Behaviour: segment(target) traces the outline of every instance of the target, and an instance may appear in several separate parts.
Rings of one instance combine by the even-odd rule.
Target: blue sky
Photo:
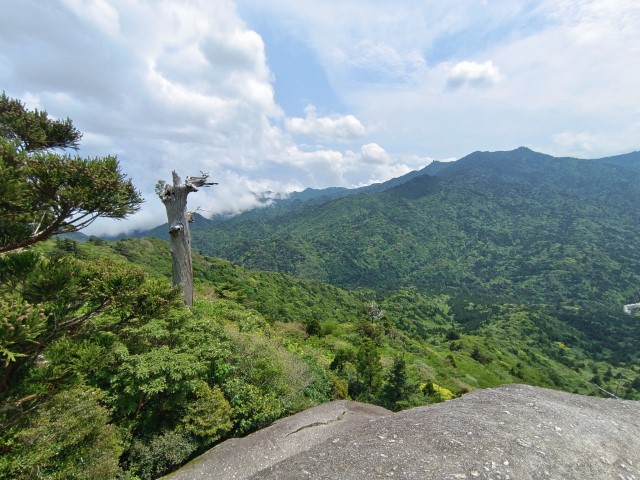
[[[251,9],[245,12],[241,11],[249,27],[255,30],[262,37],[269,67],[274,76],[273,83],[276,101],[288,115],[297,116],[303,116],[305,107],[310,104],[321,105],[323,109],[329,112],[339,112],[344,111],[345,107],[330,84],[313,48],[303,40],[292,35],[285,29],[280,28],[276,16],[270,16],[256,15]]]
[[[84,134],[81,155],[117,154],[124,172],[132,178],[147,200],[143,210],[126,223],[100,222],[93,227],[93,234],[149,227],[163,222],[164,208],[152,192],[157,179],[169,179],[173,168],[184,176],[208,171],[219,185],[190,197],[192,205],[208,213],[235,212],[255,206],[263,192],[285,193],[310,187],[357,186],[388,179],[425,166],[434,159],[455,159],[477,150],[507,150],[523,146],[554,155],[596,158],[640,149],[640,1],[631,0],[322,0],[0,0],[0,87],[8,93],[59,118],[69,116]]]

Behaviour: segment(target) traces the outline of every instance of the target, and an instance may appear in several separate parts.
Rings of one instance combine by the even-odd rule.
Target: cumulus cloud
[[[290,178],[296,179],[301,185],[313,186],[317,188],[323,188],[333,186],[350,186],[350,175],[357,166],[357,157],[351,150],[343,151],[326,148],[304,150],[295,144],[285,149],[285,154],[281,159],[282,164],[286,165]]]
[[[413,170],[419,169],[430,163],[433,159],[416,155],[392,154],[376,143],[369,143],[361,146],[357,151],[351,150],[342,151],[333,149],[317,149],[305,151],[296,146],[287,149],[286,156],[281,161],[288,165],[291,177],[297,179],[303,185],[313,185],[319,188],[335,186],[356,187],[382,182],[405,174]]]
[[[45,3],[29,0],[7,6],[0,0],[7,28],[0,30],[0,82],[9,95],[25,99],[30,105],[46,109],[52,116],[72,118],[85,137],[80,149],[83,155],[117,154],[123,169],[143,192],[148,202],[128,226],[147,225],[152,217],[159,224],[164,214],[162,206],[154,205],[153,186],[158,178],[168,177],[174,168],[184,176],[202,171],[221,176],[233,186],[235,194],[215,195],[219,210],[247,208],[256,198],[250,193],[251,183],[237,178],[249,179],[263,158],[276,156],[288,141],[274,122],[283,115],[274,98],[272,75],[267,64],[263,40],[238,17],[234,3],[229,0],[170,2],[112,0],[61,0]],[[115,229],[127,228],[123,222],[113,225]],[[234,168],[238,177],[226,173]]]
[[[390,158],[386,151],[382,147],[375,143],[369,143],[361,147],[361,156],[364,161],[375,164],[385,164],[389,162]]]
[[[396,178],[404,175],[410,172],[414,169],[403,163],[393,163],[395,164],[379,165],[371,172],[369,177],[365,180],[360,182],[356,187],[361,187],[383,182],[392,178]]]
[[[355,116],[351,115],[342,115],[318,116],[316,107],[312,105],[308,105],[305,109],[305,118],[295,117],[286,119],[285,124],[287,131],[295,135],[302,135],[315,137],[326,140],[349,141],[367,135],[367,130]]]
[[[376,183],[381,183],[390,179],[399,177],[412,171],[421,169],[433,161],[431,157],[424,157],[413,154],[408,155],[398,154],[389,154],[383,148],[376,144],[368,144],[362,146],[360,155],[363,165],[366,165],[366,176],[364,170],[360,177],[366,179],[360,182],[357,186],[364,186]]]
[[[497,84],[502,78],[500,71],[491,61],[487,61],[480,63],[469,61],[464,61],[458,63],[451,68],[446,81],[448,88],[453,89],[464,87],[470,87],[474,88],[491,86]]]
[[[426,165],[431,157],[458,157],[475,150],[502,150],[510,145],[538,145],[541,150],[560,155],[602,156],[637,149],[640,66],[629,59],[640,57],[640,3],[635,0],[521,0],[510,2],[427,1],[313,0],[185,0],[170,2],[147,0],[0,0],[4,23],[0,32],[0,83],[7,94],[23,99],[32,107],[44,108],[55,117],[70,117],[83,133],[82,155],[118,154],[123,169],[149,200],[135,220],[139,225],[163,221],[164,210],[152,189],[159,178],[169,179],[172,168],[184,176],[206,171],[221,185],[197,194],[210,213],[237,210],[256,204],[262,192],[308,187],[349,186],[385,180]],[[311,52],[335,100],[330,115],[317,97],[300,117],[284,111],[276,101],[274,73],[268,63],[280,52],[265,45],[267,26],[282,35],[282,42],[298,42]]]

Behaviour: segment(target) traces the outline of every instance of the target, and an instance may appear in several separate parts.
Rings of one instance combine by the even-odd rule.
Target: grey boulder
[[[171,476],[172,480],[199,479],[383,479],[390,478],[413,479],[517,479],[596,480],[607,479],[640,480],[640,402],[588,397],[523,385],[506,385],[494,389],[480,390],[441,404],[416,408],[394,414],[378,407],[343,401],[329,403],[281,420],[262,430],[242,439],[233,439],[219,445]]]

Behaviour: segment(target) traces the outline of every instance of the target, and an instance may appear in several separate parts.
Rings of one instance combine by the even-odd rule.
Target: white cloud
[[[11,27],[0,30],[0,80],[8,94],[35,103],[57,117],[70,117],[85,136],[81,146],[83,155],[117,154],[123,169],[144,193],[148,201],[129,227],[163,219],[164,209],[154,203],[153,187],[159,178],[168,178],[173,168],[185,176],[203,170],[230,182],[235,194],[215,195],[220,210],[245,208],[255,201],[248,178],[273,178],[274,188],[280,181],[260,166],[263,158],[276,157],[288,141],[274,122],[283,115],[275,101],[271,73],[268,67],[262,39],[237,16],[234,3],[229,0],[169,2],[113,0],[64,0],[43,3],[36,0],[27,0],[17,3],[0,0],[4,22]],[[121,222],[113,228],[124,228],[126,224]]]
[[[402,163],[398,164],[385,165],[377,166],[375,169],[367,179],[359,183],[356,187],[361,187],[383,182],[392,178],[397,178],[410,172],[414,169]]]
[[[388,154],[383,148],[376,144],[362,145],[360,157],[364,167],[360,177],[366,179],[360,182],[357,186],[364,186],[376,183],[381,183],[390,179],[399,177],[412,171],[421,169],[433,161],[433,159],[416,155]]]
[[[438,157],[459,157],[475,150],[501,150],[522,145],[538,145],[541,150],[560,155],[576,153],[578,143],[591,150],[581,150],[582,155],[604,155],[639,149],[637,137],[633,140],[640,102],[640,64],[634,60],[640,57],[640,3],[636,0],[515,0],[511,2],[473,2],[454,0],[444,3],[436,0],[388,2],[361,0],[314,2],[310,0],[242,0],[268,17],[316,52],[332,84],[352,114],[365,125],[382,125],[366,140],[383,145],[397,157],[416,153]],[[558,132],[582,132],[582,141],[564,142],[559,141]]]
[[[320,149],[305,151],[300,150],[297,146],[288,148],[286,157],[281,161],[289,166],[292,178],[297,178],[304,185],[313,185],[320,188],[335,186],[352,187],[367,185],[373,183],[382,182],[405,174],[412,170],[419,169],[430,163],[433,159],[412,155],[403,155],[391,154],[375,142],[360,146],[359,151],[346,150]]]
[[[316,2],[311,0],[242,0],[242,5],[248,5],[278,24],[278,28],[286,28],[290,34],[312,47],[323,65],[331,83],[340,92],[350,94],[363,88],[376,88],[380,86],[395,89],[399,87],[414,88],[429,77],[431,69],[443,60],[454,61],[462,55],[467,58],[475,58],[474,53],[492,42],[491,38],[501,38],[493,34],[492,29],[504,30],[503,36],[519,39],[523,15],[529,14],[532,9],[530,0],[516,0],[506,3],[484,2],[425,0],[418,2],[407,0],[392,2],[357,0]]]
[[[334,141],[349,141],[366,135],[367,131],[360,121],[353,115],[334,115],[318,117],[316,107],[312,105],[308,105],[305,109],[305,118],[295,117],[286,119],[285,124],[287,131],[295,135],[303,135],[315,137],[325,140]]]
[[[212,213],[244,208],[257,202],[254,193],[309,187],[348,186],[385,180],[427,164],[431,157],[458,157],[475,150],[503,150],[521,145],[537,145],[540,150],[559,155],[601,156],[638,149],[640,88],[640,3],[635,0],[515,0],[511,2],[339,0],[187,0],[164,2],[149,0],[0,0],[4,23],[0,32],[0,83],[6,92],[59,117],[70,117],[85,135],[81,153],[88,155],[118,154],[122,167],[149,200],[132,225],[163,221],[164,209],[153,193],[155,182],[175,169],[183,176],[207,170],[221,185],[198,194],[197,201]],[[278,56],[240,15],[250,22],[253,14],[284,38],[301,42],[316,58],[340,107],[330,109],[315,98],[302,117],[283,111],[276,101],[273,76],[267,55]]]
[[[502,77],[498,68],[491,61],[487,61],[480,63],[469,61],[464,61],[458,63],[451,68],[447,78],[447,87],[453,89],[464,87],[485,87],[494,85],[501,81]]]
[[[332,186],[350,186],[349,174],[357,167],[357,156],[349,150],[345,152],[331,149],[316,149],[308,151],[302,150],[297,146],[291,146],[286,149],[286,153],[281,160],[288,168],[290,176],[299,180],[301,184],[324,188]]]
[[[361,156],[363,160],[375,164],[385,164],[389,162],[390,158],[386,151],[376,143],[372,143],[361,146]]]
[[[564,151],[581,152],[588,152],[592,151],[596,142],[596,139],[594,135],[586,132],[563,132],[553,135],[552,139],[554,143]]]

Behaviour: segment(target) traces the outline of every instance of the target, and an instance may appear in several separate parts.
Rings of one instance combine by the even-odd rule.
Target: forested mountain
[[[435,163],[400,179],[347,194],[343,191],[305,195],[306,202],[295,198],[223,220],[208,221],[200,217],[193,228],[194,246],[205,253],[220,256],[249,267],[280,271],[302,277],[319,278],[344,287],[365,286],[381,290],[410,285],[441,292],[490,295],[522,301],[549,304],[580,304],[593,301],[602,306],[618,306],[640,298],[640,250],[635,230],[639,220],[640,184],[636,181],[640,168],[640,153],[595,160],[556,158],[522,148],[509,152],[477,152],[453,163]],[[162,237],[162,228],[153,233]]]
[[[440,292],[472,298],[476,296],[551,306],[557,309],[589,306],[589,310],[620,312],[623,304],[640,300],[640,240],[635,233],[640,222],[639,152],[596,160],[556,158],[523,148],[508,152],[476,152],[453,163],[434,163],[422,170],[388,183],[337,198],[318,194],[304,202],[294,199],[225,220],[209,221],[200,218],[193,228],[194,247],[207,254],[223,257],[247,267],[279,271],[300,277],[321,279],[345,287],[367,287],[382,291],[411,286],[430,292]]]

